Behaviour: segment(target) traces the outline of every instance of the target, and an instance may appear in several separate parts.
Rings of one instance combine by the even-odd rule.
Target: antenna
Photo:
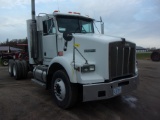
[[[59,8],[59,0],[57,0],[58,11],[60,11]]]

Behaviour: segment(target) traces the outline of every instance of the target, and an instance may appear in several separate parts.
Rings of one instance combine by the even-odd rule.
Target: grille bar
[[[109,44],[109,70],[110,80],[111,80],[125,76],[131,76],[135,74],[135,51],[136,45],[132,43],[128,42],[125,43],[125,44],[122,42],[114,42]]]

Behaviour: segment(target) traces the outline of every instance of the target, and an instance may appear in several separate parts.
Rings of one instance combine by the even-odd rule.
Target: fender
[[[57,63],[61,65],[65,70],[67,73],[71,83],[77,83],[76,71],[74,69],[72,65],[72,60],[65,58],[67,57],[62,56],[58,56],[53,59],[51,61],[49,65],[49,70],[48,68],[47,75],[49,71],[51,66],[55,63]]]

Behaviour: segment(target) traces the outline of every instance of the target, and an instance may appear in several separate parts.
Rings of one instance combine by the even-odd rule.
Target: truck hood
[[[109,43],[118,41],[122,41],[121,38],[111,37],[105,35],[93,34],[73,34],[78,51],[86,58],[84,59],[76,50],[75,61],[76,65],[78,65],[83,66],[85,63],[86,62],[85,59],[87,60],[89,64],[95,64],[96,70],[96,74],[103,76],[103,80],[108,79],[109,73]],[[73,42],[72,40],[70,43],[69,41],[70,47],[67,48],[72,48]],[[73,49],[69,50],[66,50],[71,53],[72,53]],[[102,82],[104,81],[99,81]]]
[[[96,74],[100,76],[103,76],[103,81],[98,81],[100,82],[104,82],[104,80],[109,80],[109,72],[110,62],[111,52],[114,54],[115,54],[115,49],[117,50],[120,45],[122,44],[119,44],[123,41],[122,38],[118,37],[112,37],[104,35],[94,34],[73,34],[73,35],[75,39],[75,45],[78,50],[75,51],[75,63],[77,66],[81,66],[85,65],[86,62],[85,59],[88,61],[88,64],[94,64],[96,69]],[[68,41],[69,46],[67,52],[72,56],[69,58],[73,58],[73,41],[69,42]],[[132,45],[132,43],[127,41],[126,42],[127,44],[125,45]],[[113,49],[111,49],[112,47],[110,46],[114,45]],[[112,59],[114,59],[114,55],[113,55]],[[121,55],[119,55],[120,58],[121,60]],[[120,49],[122,49],[121,47]]]
[[[118,41],[122,41],[122,38],[120,37],[114,37],[101,34],[94,34],[90,33],[92,34],[74,34],[72,35],[76,38],[74,39],[84,39],[89,40],[89,39],[93,41],[97,41],[98,39],[98,42],[104,43],[108,43]]]
[[[89,34],[73,34],[73,35],[75,39],[75,44],[77,47],[77,48],[80,52],[88,61],[97,63],[98,62],[100,61],[104,63],[105,65],[109,63],[105,62],[108,61],[109,48],[109,44],[115,42],[121,42],[122,40],[122,38],[118,37],[113,37],[100,34],[95,34],[91,33]],[[84,63],[85,62],[81,55],[79,53],[75,54],[77,55],[78,59],[76,59],[77,64],[78,63],[82,63],[80,62]],[[69,45],[73,45],[73,41],[69,42],[71,44]],[[102,59],[102,58],[106,60],[104,61],[102,61],[98,59]],[[67,48],[72,48],[71,46]],[[73,49],[70,50],[73,51]]]

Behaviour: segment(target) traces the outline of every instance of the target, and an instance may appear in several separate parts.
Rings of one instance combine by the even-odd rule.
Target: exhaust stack
[[[35,0],[31,0],[31,14],[32,18],[31,27],[31,56],[35,61],[38,57],[38,38],[37,33],[38,35],[37,29],[37,25],[35,17]]]
[[[31,10],[32,20],[35,20],[35,0],[31,0]]]

